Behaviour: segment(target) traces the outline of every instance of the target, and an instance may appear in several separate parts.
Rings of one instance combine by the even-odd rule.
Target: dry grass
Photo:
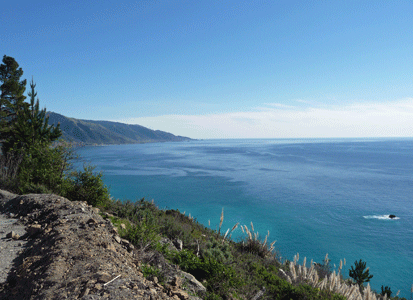
[[[242,242],[242,249],[245,251],[256,254],[262,257],[266,257],[268,255],[273,253],[275,241],[268,245],[267,243],[269,235],[269,231],[268,231],[266,236],[265,236],[263,241],[262,242],[259,238],[259,234],[258,232],[254,232],[254,227],[252,221],[251,224],[251,230],[248,229],[247,225],[241,225],[242,230],[245,235],[246,235],[246,239]]]
[[[259,255],[259,256],[264,257],[272,253],[273,254],[275,241],[268,245],[267,243],[270,232],[268,230],[263,242],[259,238],[259,233],[254,231],[254,226],[252,221],[251,224],[251,229],[250,231],[247,225],[240,225],[242,232],[247,236],[242,243],[242,250]],[[239,221],[230,229],[228,228],[223,237],[222,242],[224,242],[227,238],[231,238],[232,233],[239,225]],[[218,231],[218,235],[220,235],[221,230],[224,218],[224,209],[222,209]]]
[[[363,293],[361,293],[358,285],[349,283],[348,281],[345,281],[341,275],[341,271],[346,260],[340,260],[340,264],[337,273],[335,270],[327,276],[322,279],[320,279],[314,263],[311,261],[310,268],[307,268],[306,263],[306,257],[301,265],[298,264],[299,257],[298,253],[294,258],[294,260],[290,262],[288,266],[289,270],[287,271],[280,269],[280,275],[290,283],[295,285],[304,284],[310,285],[321,290],[325,290],[342,295],[349,300],[387,300],[387,295],[382,296],[377,294],[372,291],[369,284],[364,288]],[[328,263],[328,253],[325,259],[325,263]]]
[[[224,218],[224,208],[222,208],[222,210],[221,214],[219,227],[218,234],[220,234],[221,229]]]

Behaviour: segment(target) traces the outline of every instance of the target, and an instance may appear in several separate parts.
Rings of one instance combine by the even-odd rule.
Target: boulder
[[[183,271],[180,272],[183,278],[183,281],[188,290],[194,293],[205,292],[206,292],[206,288],[191,274],[190,274]]]

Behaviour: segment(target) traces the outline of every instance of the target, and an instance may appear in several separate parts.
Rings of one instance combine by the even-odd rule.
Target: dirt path
[[[17,218],[10,218],[8,215],[0,213],[0,284],[5,283],[8,275],[13,266],[15,261],[23,250],[25,245],[27,241],[18,239],[26,234],[25,226],[20,223]]]
[[[0,208],[0,284],[5,283],[8,275],[14,264],[17,264],[17,259],[19,255],[23,250],[26,241],[21,240],[17,239],[25,234],[26,234],[25,226],[19,222],[19,218],[13,218],[14,214],[3,212]],[[16,195],[0,190],[0,207],[9,200],[15,197]],[[12,239],[11,233],[13,233],[13,237]]]

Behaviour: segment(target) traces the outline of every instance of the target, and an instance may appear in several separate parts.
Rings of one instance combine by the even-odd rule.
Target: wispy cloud
[[[178,135],[188,136],[194,138],[279,138],[312,137],[413,137],[413,98],[401,100],[383,103],[355,103],[350,105],[317,107],[289,106],[285,105],[269,104],[265,107],[249,111],[202,115],[168,115],[119,120],[118,121],[145,126],[155,129],[171,132]]]

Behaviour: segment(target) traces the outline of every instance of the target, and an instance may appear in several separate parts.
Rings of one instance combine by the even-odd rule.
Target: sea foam
[[[367,219],[371,219],[388,220],[397,220],[401,218],[398,217],[390,218],[390,215],[369,215],[367,216],[363,216],[363,218]]]

